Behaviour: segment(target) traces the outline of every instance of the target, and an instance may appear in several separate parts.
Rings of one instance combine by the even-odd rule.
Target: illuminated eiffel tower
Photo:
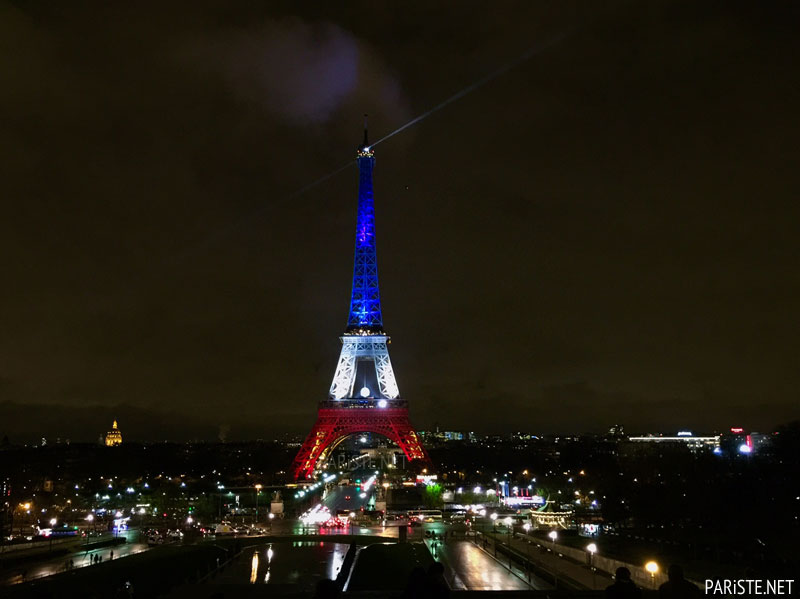
[[[317,420],[294,460],[292,471],[295,479],[311,478],[320,465],[324,464],[333,449],[347,437],[366,432],[379,434],[394,442],[403,452],[408,460],[429,460],[408,418],[408,402],[401,399],[388,351],[389,338],[384,331],[379,293],[375,235],[375,223],[372,174],[375,163],[374,152],[368,142],[367,128],[365,123],[364,139],[356,154],[360,174],[353,282],[347,329],[341,338],[342,348],[327,400],[319,402]]]

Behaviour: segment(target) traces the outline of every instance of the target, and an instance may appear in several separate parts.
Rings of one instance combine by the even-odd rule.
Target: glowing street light
[[[555,544],[557,537],[558,539],[558,534],[555,530],[548,532],[548,537],[552,540],[553,550],[555,553]]]
[[[94,515],[90,513],[85,518],[87,522],[92,523],[94,519]],[[86,541],[87,551],[88,551],[89,538],[89,534],[88,527],[87,525],[86,537]]]
[[[655,590],[655,574],[659,571],[659,567],[656,562],[651,560],[645,564],[646,571],[650,573],[653,586]]]
[[[592,576],[593,582],[592,589],[594,590],[596,587],[596,570],[593,564],[594,556],[598,549],[596,543],[591,543],[586,546],[586,549],[589,555],[589,564],[592,571]]]
[[[257,524],[258,520],[258,500],[260,492],[263,487],[261,484],[256,484],[255,487],[256,492],[255,503],[255,521]]]

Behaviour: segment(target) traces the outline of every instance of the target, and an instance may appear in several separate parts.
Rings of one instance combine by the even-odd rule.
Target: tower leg
[[[410,424],[406,407],[380,408],[345,408],[331,407],[331,402],[322,402],[319,411],[317,421],[295,457],[292,467],[292,472],[295,480],[311,478],[328,449],[336,446],[347,437],[366,432],[378,434],[390,440],[400,448],[409,461],[419,460],[430,463],[428,456],[421,444],[418,436]]]

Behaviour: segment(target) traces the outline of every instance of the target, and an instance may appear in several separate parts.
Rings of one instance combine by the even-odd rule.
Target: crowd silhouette
[[[667,569],[668,581],[659,586],[658,597],[665,599],[689,599],[702,596],[702,592],[696,585],[685,579],[682,567],[678,565],[672,565]],[[625,599],[640,598],[642,595],[641,591],[632,580],[630,570],[625,567],[621,567],[616,570],[614,583],[606,588],[605,592],[607,599]]]

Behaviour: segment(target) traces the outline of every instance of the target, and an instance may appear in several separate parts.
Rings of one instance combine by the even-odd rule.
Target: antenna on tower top
[[[368,136],[368,115],[366,112],[364,115],[364,135],[362,147],[367,148],[369,147]]]

